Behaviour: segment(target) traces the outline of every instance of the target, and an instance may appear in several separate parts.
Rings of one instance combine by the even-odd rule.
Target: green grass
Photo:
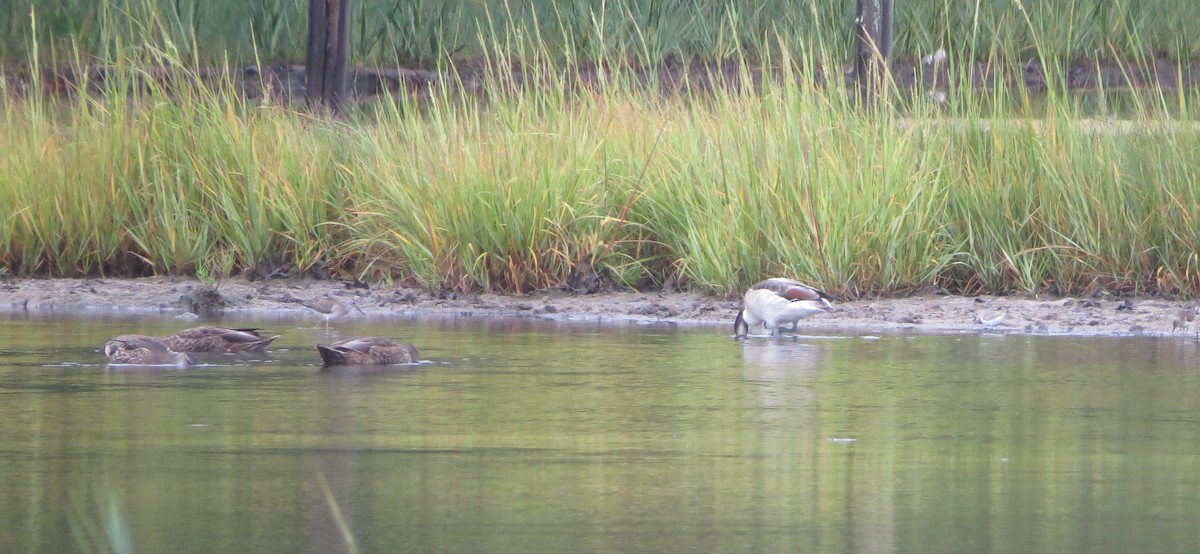
[[[797,276],[848,296],[908,291],[930,286],[962,291],[1074,292],[1096,290],[1200,294],[1200,135],[1194,90],[1165,88],[1074,96],[1053,85],[1040,97],[998,84],[984,94],[954,85],[947,105],[887,88],[881,106],[866,111],[836,82],[820,89],[803,84],[793,73],[837,66],[837,47],[793,50],[786,35],[750,42],[745,37],[728,36],[726,45],[744,76],[755,70],[782,71],[783,77],[760,88],[718,87],[710,94],[663,96],[618,62],[594,89],[574,88],[571,77],[556,64],[524,63],[523,79],[538,86],[513,87],[512,74],[500,69],[483,79],[482,95],[464,95],[448,84],[427,98],[387,98],[335,120],[284,105],[251,104],[234,93],[232,83],[198,78],[201,53],[169,38],[162,14],[150,14],[137,31],[150,45],[134,46],[119,26],[100,26],[115,52],[99,95],[82,91],[71,97],[13,94],[0,83],[0,275],[194,275],[215,281],[236,274],[327,273],[435,289],[525,291],[563,284],[575,267],[591,263],[611,283],[645,289],[673,283],[721,295],[768,275]],[[486,29],[488,68],[517,62],[543,62],[564,55],[575,62],[617,60],[608,33],[565,35],[561,26],[528,28],[497,23]],[[31,66],[87,67],[90,54],[76,41],[74,50],[29,48]],[[654,58],[661,49],[650,38],[682,24],[656,11],[653,25],[629,28],[637,36],[635,57]],[[985,58],[1019,60],[1025,54],[1021,41],[987,46]],[[1014,20],[1035,37],[1058,36],[1032,15]],[[559,4],[557,18],[575,22],[582,4]],[[591,15],[596,30],[617,25],[607,12]],[[949,78],[964,84],[970,78],[959,64]],[[755,16],[726,14],[729,25]],[[1153,25],[1128,36],[1153,37]],[[32,46],[44,44],[40,34],[28,37]],[[1050,52],[1049,40],[1032,41]]]
[[[854,2],[843,0],[784,0],[709,2],[694,0],[589,0],[514,2],[503,0],[378,0],[354,2],[352,57],[365,65],[439,64],[451,53],[462,59],[481,56],[493,46],[496,28],[505,30],[507,42],[534,42],[558,59],[608,60],[634,59],[653,64],[669,56],[710,59],[777,54],[781,47],[792,52],[812,52],[822,43],[843,58],[848,54]],[[303,60],[308,6],[303,0],[0,0],[0,50],[11,64],[26,60],[31,45],[79,50],[86,56],[108,60],[141,43],[173,44],[185,59],[198,59],[204,63]],[[1194,8],[1192,0],[1149,0],[1083,3],[1072,0],[979,0],[973,1],[909,0],[896,2],[895,51],[900,57],[918,58],[941,46],[958,57],[988,52],[993,44],[1010,45],[1014,54],[1024,60],[1036,50],[1045,56],[1072,59],[1160,56],[1194,59],[1200,52],[1200,37],[1188,27]]]
[[[151,51],[145,59],[121,58],[105,94],[61,102],[37,96],[5,102],[2,115],[6,126],[0,139],[11,154],[3,165],[10,170],[0,201],[16,207],[0,229],[6,248],[5,265],[24,272],[57,275],[215,271],[215,275],[287,265],[313,266],[337,240],[337,228],[322,226],[339,203],[325,183],[335,180],[339,170],[329,148],[337,140],[323,135],[321,125],[310,126],[303,116],[274,106],[247,107],[232,93],[228,82],[205,82],[177,64],[153,74],[141,67],[159,67],[160,54]],[[273,148],[279,142],[288,142],[286,157]],[[175,84],[168,88],[161,74],[168,73]]]
[[[1060,290],[1197,291],[1197,225],[1200,219],[1196,144],[1200,131],[1193,123],[1139,122],[1131,128],[1113,128],[1109,122],[1085,126],[1068,117],[1041,125],[1020,122],[987,132],[975,131],[961,135],[962,163],[948,167],[952,180],[958,183],[949,196],[952,219],[958,222],[954,233],[966,240],[968,279],[985,289],[1010,288],[1035,291],[1050,285]]]
[[[766,275],[796,275],[845,294],[900,292],[931,285],[961,290],[1200,292],[1200,191],[1200,130],[1190,116],[1195,93],[1155,90],[1135,95],[1133,120],[1083,119],[1075,98],[1052,95],[1038,120],[1021,117],[1021,100],[954,107],[950,118],[920,99],[893,97],[903,109],[861,111],[845,90],[772,83],[757,92],[719,92],[704,98],[662,98],[635,88],[619,76],[600,91],[564,94],[558,73],[534,74],[547,88],[512,92],[499,83],[486,104],[443,90],[427,101],[404,99],[378,103],[344,121],[330,120],[271,105],[249,105],[199,82],[167,93],[131,65],[125,80],[143,79],[144,95],[117,84],[110,94],[63,102],[34,97],[6,101],[0,142],[0,202],[15,208],[0,223],[0,267],[16,275],[100,275],[183,274],[222,277],[242,272],[329,270],[348,276],[461,290],[523,291],[557,285],[583,260],[613,281],[638,288],[673,282],[724,295]]]

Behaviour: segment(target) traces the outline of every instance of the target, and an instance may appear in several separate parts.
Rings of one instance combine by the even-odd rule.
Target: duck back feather
[[[317,345],[316,347],[323,360],[323,368],[345,365],[387,365],[413,363],[418,359],[417,349],[411,344],[399,344],[386,338],[374,337],[359,337],[338,342],[328,345]]]
[[[112,364],[186,366],[196,364],[197,361],[193,354],[173,351],[159,339],[143,335],[121,335],[106,342],[103,347],[103,351]]]
[[[254,328],[232,329],[216,327],[197,327],[183,330],[163,338],[162,341],[172,350],[179,352],[198,352],[211,353],[215,352],[232,353],[238,352],[253,353],[262,353],[269,344],[279,337],[279,335],[264,337]]]

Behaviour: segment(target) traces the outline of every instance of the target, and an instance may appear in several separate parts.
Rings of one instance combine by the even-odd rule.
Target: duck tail
[[[253,350],[257,352],[262,352],[274,341],[280,337],[280,335],[276,335],[268,337],[264,337],[260,340],[254,342]]]
[[[333,365],[336,365],[341,362],[341,353],[337,350],[331,347],[319,344],[316,347],[323,361],[323,368],[327,368]]]

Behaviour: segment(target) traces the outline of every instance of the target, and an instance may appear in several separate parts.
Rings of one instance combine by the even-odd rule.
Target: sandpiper
[[[981,312],[977,313],[975,317],[974,322],[988,328],[995,327],[999,325],[1006,319],[1007,315],[1006,311],[1001,311],[993,316],[986,316]]]
[[[357,305],[354,301],[342,301],[327,297],[311,301],[296,300],[302,305],[308,308],[321,316],[324,320],[326,329],[328,329],[330,321],[341,317],[347,314],[352,310],[358,311],[361,314],[366,315]]]
[[[1174,334],[1176,330],[1181,328],[1186,332],[1189,325],[1195,318],[1197,314],[1197,305],[1193,305],[1186,308],[1180,309],[1172,323],[1172,334]]]

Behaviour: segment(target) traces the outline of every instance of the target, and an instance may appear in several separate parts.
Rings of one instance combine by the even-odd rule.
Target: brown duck
[[[411,363],[417,361],[418,351],[412,344],[398,344],[386,338],[372,337],[360,337],[337,342],[327,346],[319,344],[316,347],[322,358],[324,368],[342,365],[387,365]]]
[[[251,328],[233,329],[207,326],[185,329],[162,339],[163,343],[176,352],[229,353],[261,353],[273,341],[279,337],[278,335],[265,337],[258,333],[258,329]]]
[[[163,342],[156,338],[143,335],[121,335],[106,342],[103,347],[104,354],[109,357],[110,363],[115,364],[144,365],[163,365],[186,366],[198,363],[195,356],[190,353],[173,351]]]

